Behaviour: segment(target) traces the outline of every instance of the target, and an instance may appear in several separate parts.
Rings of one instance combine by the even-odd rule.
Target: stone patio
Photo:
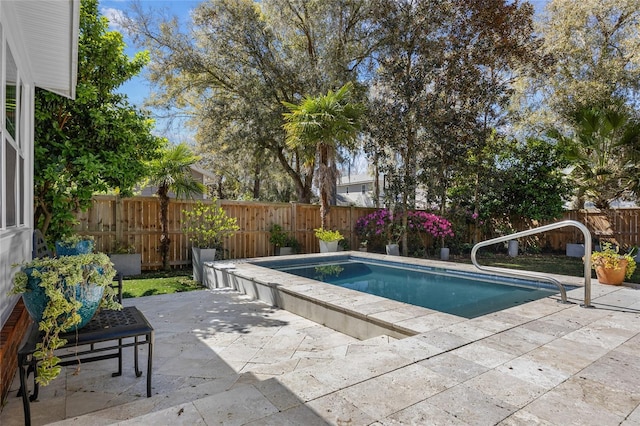
[[[583,288],[568,292],[572,304],[560,304],[554,296],[470,320],[452,316],[416,314],[415,320],[425,331],[405,339],[382,336],[359,340],[226,288],[124,300],[126,305],[136,304],[156,329],[154,355],[153,397],[145,398],[145,377],[134,378],[132,348],[126,350],[123,377],[111,378],[117,361],[109,360],[83,365],[78,373],[70,366],[48,387],[41,388],[39,400],[31,404],[33,424],[85,425],[128,424],[312,425],[317,424],[354,425],[430,424],[465,425],[639,425],[640,417],[640,291],[627,287],[602,286],[594,282],[592,290],[594,309],[580,308]],[[22,400],[14,396],[18,388],[17,378],[0,417],[2,426],[23,425]],[[388,317],[408,320],[395,314]]]

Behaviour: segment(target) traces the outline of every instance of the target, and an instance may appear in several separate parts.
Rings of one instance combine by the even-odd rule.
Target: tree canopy
[[[542,133],[546,128],[560,124],[570,126],[568,122],[580,110],[593,107],[604,107],[622,99],[626,105],[636,109],[640,106],[640,39],[638,35],[638,22],[640,18],[640,0],[588,0],[577,2],[569,0],[550,0],[537,26],[537,32],[542,35],[543,44],[541,50],[545,65],[533,71],[520,88],[523,118],[529,127]]]
[[[307,153],[287,146],[282,126],[283,102],[295,103],[306,95],[317,96],[356,79],[358,71],[367,58],[371,43],[364,21],[370,6],[365,0],[332,1],[318,0],[269,0],[261,2],[246,0],[215,0],[201,3],[192,13],[192,21],[187,29],[177,28],[177,20],[167,19],[143,8],[140,3],[133,9],[124,24],[139,43],[150,50],[152,57],[148,75],[158,89],[156,97],[151,100],[154,105],[179,109],[192,117],[200,152],[242,152],[249,162],[277,161],[279,168],[264,168],[251,175],[252,179],[266,180],[278,172],[286,174],[294,185],[297,201],[310,202],[312,195],[313,173],[303,166]]]
[[[419,193],[424,206],[444,211],[457,200],[469,207],[476,218],[489,211],[543,218],[554,216],[567,199],[564,171],[573,170],[570,181],[575,187],[578,170],[586,170],[586,153],[594,150],[580,135],[583,129],[575,114],[587,110],[600,111],[620,102],[630,124],[638,118],[639,50],[637,27],[640,0],[589,0],[577,3],[566,0],[550,0],[543,18],[536,23],[533,6],[527,1],[485,0],[339,0],[210,0],[202,3],[193,11],[187,27],[179,28],[177,19],[166,18],[137,4],[123,23],[139,44],[150,51],[149,77],[157,90],[150,104],[187,114],[196,132],[197,152],[216,175],[215,191],[221,197],[310,202],[314,192],[314,170],[309,161],[317,152],[312,144],[288,143],[283,121],[288,106],[299,105],[338,90],[346,83],[353,83],[352,101],[367,104],[358,138],[374,174],[383,172],[387,202],[403,209],[414,207]],[[631,138],[617,138],[616,171],[618,191],[614,196],[635,197],[639,186],[638,148]],[[321,202],[326,193],[318,186]]]
[[[54,239],[69,233],[74,223],[74,213],[89,207],[93,193],[115,190],[126,195],[146,174],[145,161],[155,156],[161,141],[150,133],[154,122],[128,102],[126,96],[115,92],[123,83],[139,73],[148,61],[148,53],[141,52],[131,59],[124,54],[124,43],[121,33],[108,30],[108,21],[99,15],[97,0],[83,0],[81,4],[78,62],[78,80],[75,101],[40,89],[36,90],[35,107],[34,222],[45,234]]]

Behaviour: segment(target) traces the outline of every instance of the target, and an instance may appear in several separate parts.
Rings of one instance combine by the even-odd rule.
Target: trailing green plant
[[[335,230],[329,230],[322,228],[314,229],[315,235],[319,240],[327,242],[338,241],[342,240],[344,237],[339,231]]]
[[[199,200],[191,210],[182,210],[183,218],[182,227],[184,231],[190,234],[190,240],[194,247],[203,248],[219,248],[222,244],[222,239],[232,235],[240,229],[237,223],[237,219],[228,217],[225,211],[220,207],[216,206],[215,201],[211,204],[205,204]]]
[[[637,264],[632,254],[636,251],[635,247],[632,252],[621,254],[620,252],[620,247],[604,241],[601,245],[601,250],[593,252],[591,256],[592,268],[595,269],[599,267],[607,269],[621,269],[621,260],[626,260],[627,262],[625,278],[629,279],[633,274],[637,266]]]
[[[131,244],[127,245],[117,240],[116,241],[113,250],[112,249],[111,254],[133,254],[137,251],[136,250],[135,246]]]
[[[111,284],[116,273],[107,255],[102,253],[92,253],[72,256],[63,256],[55,258],[39,258],[14,266],[22,269],[15,274],[11,294],[20,294],[30,291],[28,287],[29,275],[39,280],[37,285],[43,289],[47,300],[38,329],[44,333],[41,342],[37,344],[34,355],[38,361],[36,382],[44,386],[59,375],[61,368],[58,364],[60,360],[53,352],[67,343],[65,339],[60,338],[60,334],[70,330],[82,322],[78,311],[83,305],[77,298],[75,285],[81,285],[81,295],[88,284],[93,284],[105,288],[99,308],[120,310],[122,306],[117,301],[117,295]]]
[[[74,234],[69,236],[64,237],[56,241],[56,243],[64,247],[68,248],[72,248],[77,244],[83,241],[90,241],[92,246],[95,244],[95,240],[93,236],[85,235]]]

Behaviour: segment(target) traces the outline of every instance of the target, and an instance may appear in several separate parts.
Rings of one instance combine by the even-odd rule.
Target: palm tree
[[[330,91],[325,95],[314,97],[307,96],[298,104],[282,102],[289,111],[283,114],[285,122],[284,127],[287,145],[291,148],[305,148],[310,154],[307,160],[307,166],[314,167],[316,160],[318,165],[316,178],[320,192],[320,209],[322,228],[328,228],[327,216],[329,212],[329,202],[330,192],[337,178],[337,171],[336,162],[338,149],[342,146],[349,147],[354,143],[359,127],[358,121],[363,111],[362,104],[349,102],[352,87],[352,83],[347,83],[335,92]]]
[[[592,200],[596,208],[608,209],[612,201],[628,195],[633,190],[634,168],[629,166],[636,163],[633,157],[640,141],[640,124],[618,102],[606,107],[596,107],[581,109],[573,116],[574,131],[571,137],[561,135],[556,131],[550,135],[563,145],[568,159],[574,167],[569,176],[577,190],[579,198]]]
[[[170,241],[168,229],[168,220],[169,192],[174,192],[178,198],[183,197],[192,197],[205,191],[204,185],[196,180],[191,173],[191,166],[199,160],[198,156],[194,155],[186,144],[182,143],[165,150],[160,158],[150,162],[149,182],[158,188],[156,192],[160,200],[161,247],[160,247],[164,271],[170,269],[168,256],[170,245]]]

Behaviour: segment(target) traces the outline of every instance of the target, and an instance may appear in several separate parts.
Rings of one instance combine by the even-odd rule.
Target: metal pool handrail
[[[560,290],[562,302],[567,303],[566,291],[563,285],[557,280],[551,277],[530,272],[522,272],[503,268],[483,266],[479,265],[476,258],[476,254],[479,248],[494,244],[511,240],[569,226],[574,226],[581,230],[584,236],[585,244],[584,269],[584,277],[585,281],[584,290],[584,303],[580,306],[587,307],[591,307],[591,258],[592,244],[590,232],[586,226],[578,221],[570,220],[566,220],[528,230],[518,232],[509,235],[488,240],[475,244],[471,252],[471,258],[472,262],[476,268],[485,271],[490,271],[510,276],[534,278],[540,280],[546,281],[556,285]]]

